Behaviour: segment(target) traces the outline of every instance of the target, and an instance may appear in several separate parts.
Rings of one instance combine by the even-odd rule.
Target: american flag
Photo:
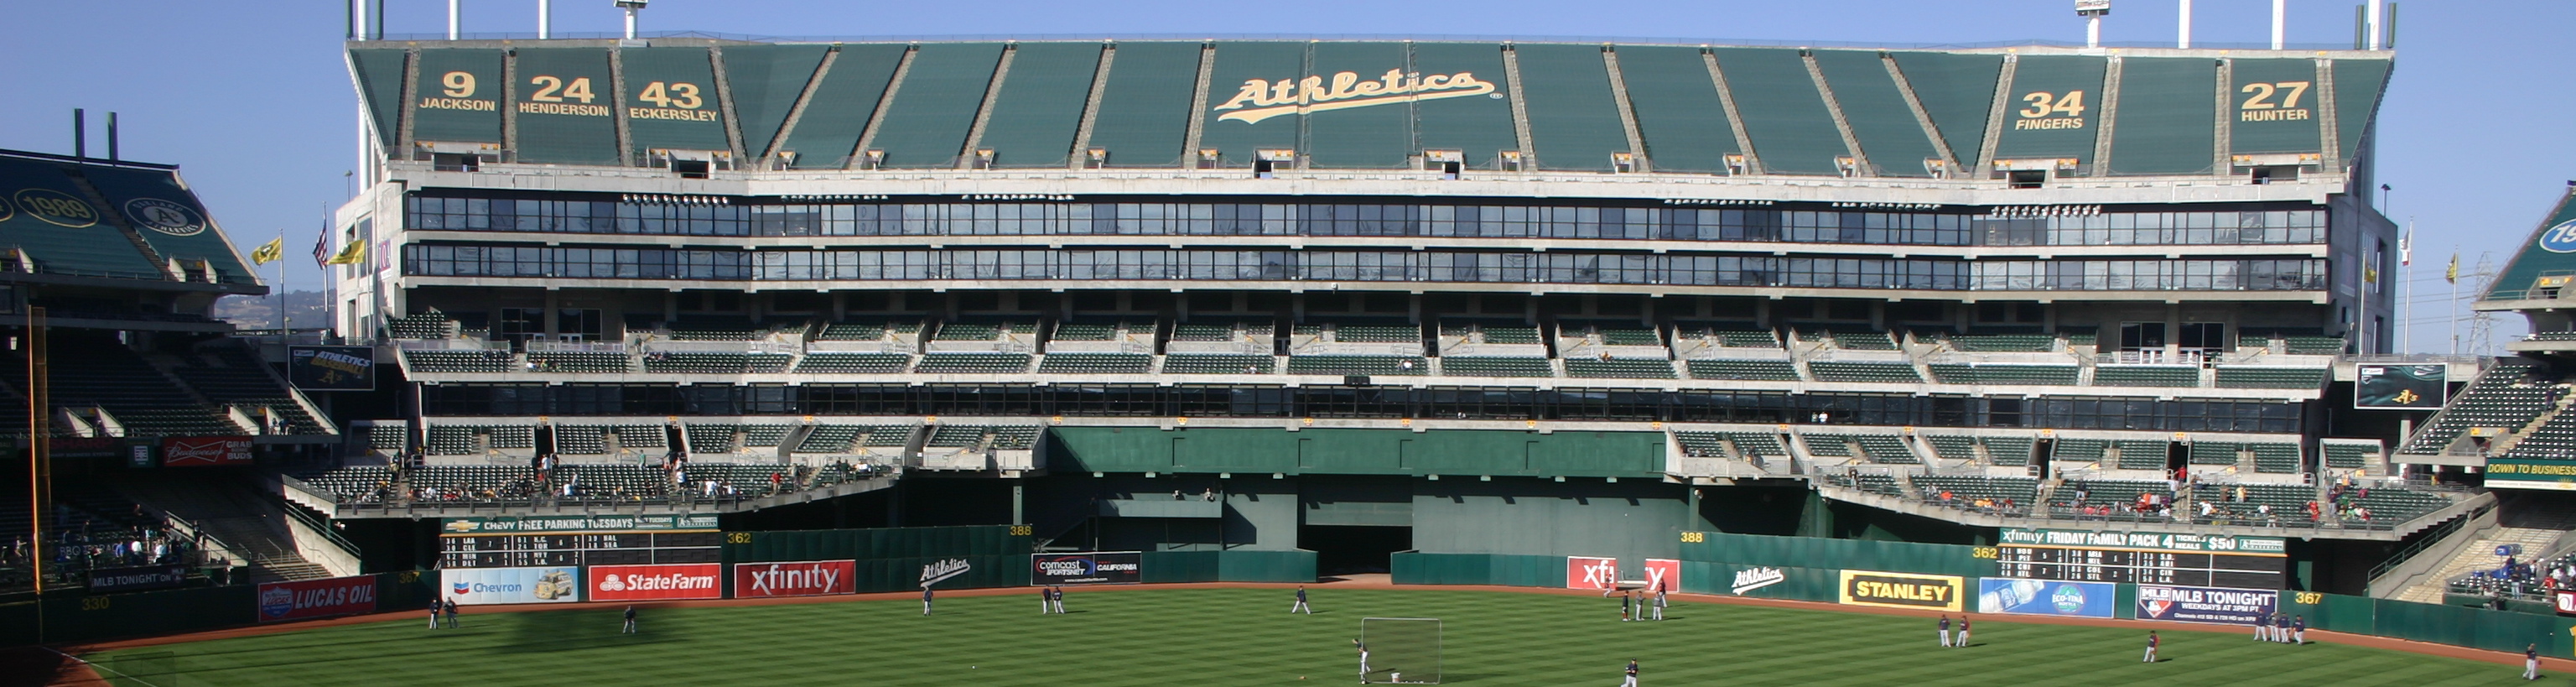
[[[327,269],[327,261],[330,256],[329,245],[329,230],[326,228],[318,234],[316,243],[311,252],[318,268]]]

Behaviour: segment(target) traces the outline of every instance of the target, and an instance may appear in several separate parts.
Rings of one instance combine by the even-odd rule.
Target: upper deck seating
[[[1691,377],[1697,379],[1732,380],[1788,381],[1799,381],[1797,370],[1791,362],[1783,360],[1693,359],[1685,361]]]
[[[2095,366],[2094,384],[2104,386],[2177,387],[2194,387],[2199,385],[2200,367],[2184,365],[2118,365],[2106,364]]]
[[[1818,382],[1908,383],[1923,383],[1923,379],[1912,365],[1900,362],[1852,362],[1812,361],[1808,364],[1809,371]]]

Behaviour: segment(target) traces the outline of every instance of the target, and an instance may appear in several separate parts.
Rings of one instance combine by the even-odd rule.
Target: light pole
[[[647,6],[649,0],[614,0],[615,5],[623,10],[625,15],[624,38],[631,41],[636,38],[637,17],[640,11]]]

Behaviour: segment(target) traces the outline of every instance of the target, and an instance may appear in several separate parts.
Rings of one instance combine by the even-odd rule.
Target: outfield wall
[[[261,585],[235,585],[114,594],[91,595],[78,592],[49,593],[41,600],[0,605],[0,646],[85,641],[198,631],[260,623],[263,603]],[[410,571],[362,576],[374,578],[373,600],[354,612],[380,612],[425,609],[441,583],[437,571]]]

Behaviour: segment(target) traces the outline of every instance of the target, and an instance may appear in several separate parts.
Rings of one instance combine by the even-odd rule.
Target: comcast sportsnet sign
[[[585,570],[588,599],[594,601],[668,600],[675,599],[713,599],[722,597],[720,578],[723,572],[721,563],[695,564],[592,566]]]

